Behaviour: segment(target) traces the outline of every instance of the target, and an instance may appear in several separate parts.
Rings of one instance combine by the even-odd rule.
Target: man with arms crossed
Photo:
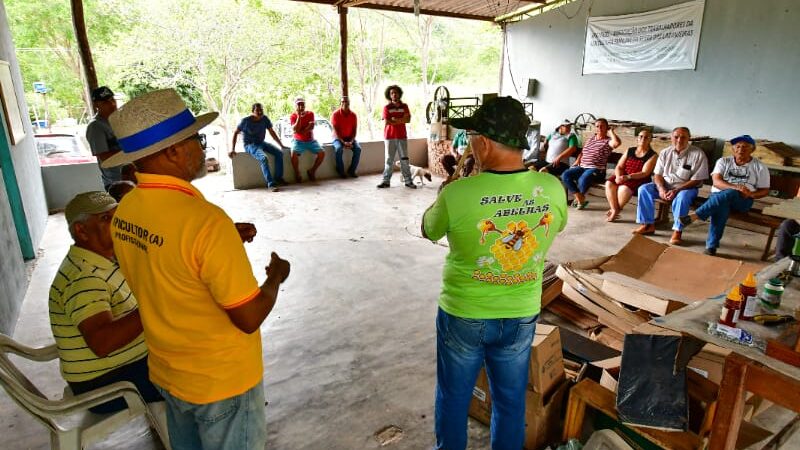
[[[565,226],[567,218],[566,196],[560,181],[552,175],[526,170],[522,158],[522,150],[528,148],[526,136],[529,120],[521,104],[509,96],[486,101],[471,117],[450,120],[453,127],[469,130],[473,154],[482,170],[480,174],[448,183],[423,217],[422,236],[435,241],[446,235],[450,246],[443,272],[443,282],[437,319],[437,382],[435,402],[436,449],[461,450],[466,449],[468,408],[479,369],[485,364],[493,398],[491,432],[492,450],[518,450],[523,447],[525,424],[525,400],[531,344],[541,305],[541,279],[546,254],[555,237]]]
[[[275,304],[279,287],[289,274],[289,263],[272,253],[266,280],[259,288],[241,241],[252,239],[256,231],[250,224],[235,225],[222,209],[207,201],[190,182],[205,175],[205,157],[197,131],[216,118],[217,112],[194,117],[175,90],[166,89],[148,93],[131,100],[109,119],[123,150],[105,163],[112,164],[135,162],[139,183],[133,191],[124,197],[113,219],[111,229],[115,252],[121,267],[139,301],[146,339],[150,350],[149,365],[151,379],[167,401],[170,440],[174,449],[263,449],[266,439],[260,326]]]

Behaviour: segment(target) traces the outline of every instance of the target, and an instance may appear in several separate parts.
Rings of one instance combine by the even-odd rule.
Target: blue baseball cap
[[[744,135],[735,137],[730,140],[731,144],[731,145],[735,145],[740,142],[745,142],[755,147],[756,145],[756,141],[749,135]]]

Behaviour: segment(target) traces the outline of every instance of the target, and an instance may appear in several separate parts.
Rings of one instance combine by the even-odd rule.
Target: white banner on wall
[[[643,13],[618,16],[592,17],[588,19],[583,66],[583,74],[595,74],[694,69],[698,50],[705,0],[697,0]]]

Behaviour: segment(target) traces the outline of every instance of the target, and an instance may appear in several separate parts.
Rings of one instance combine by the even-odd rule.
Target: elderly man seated
[[[756,144],[754,139],[748,135],[741,135],[730,140],[733,147],[733,156],[722,157],[717,161],[711,175],[713,183],[711,197],[693,213],[679,218],[683,225],[687,225],[696,220],[706,220],[710,219],[710,223],[705,253],[709,255],[715,255],[724,232],[725,226],[731,211],[740,212],[746,212],[752,207],[754,199],[765,197],[769,193],[770,177],[767,167],[757,159],[752,157]]]
[[[105,192],[86,192],[76,196],[66,206],[65,217],[74,241],[62,263],[51,285],[48,304],[51,328],[57,345],[62,376],[76,395],[120,381],[129,381],[135,384],[143,399],[148,402],[159,402],[164,400],[150,381],[148,371],[148,350],[145,343],[137,302],[114,259],[110,228],[111,221],[117,205],[117,201]],[[110,413],[126,408],[122,398],[91,408],[95,413]]]
[[[688,213],[692,203],[698,194],[698,189],[708,177],[708,164],[706,156],[701,149],[689,144],[690,132],[687,127],[676,127],[671,134],[671,145],[665,149],[659,154],[654,171],[653,182],[642,185],[638,188],[637,222],[641,225],[633,231],[634,234],[651,235],[655,233],[655,200],[660,199],[672,202],[672,211],[674,219],[672,236],[669,242],[673,245],[680,245],[682,241],[682,233],[683,225],[679,218]]]

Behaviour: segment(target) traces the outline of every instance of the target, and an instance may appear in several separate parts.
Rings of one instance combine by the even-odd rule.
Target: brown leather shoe
[[[673,245],[680,245],[683,243],[682,238],[682,232],[680,231],[673,231],[672,235],[670,239],[670,244]]]
[[[655,234],[655,224],[642,224],[637,228],[632,231],[632,234],[647,235],[651,235]]]

